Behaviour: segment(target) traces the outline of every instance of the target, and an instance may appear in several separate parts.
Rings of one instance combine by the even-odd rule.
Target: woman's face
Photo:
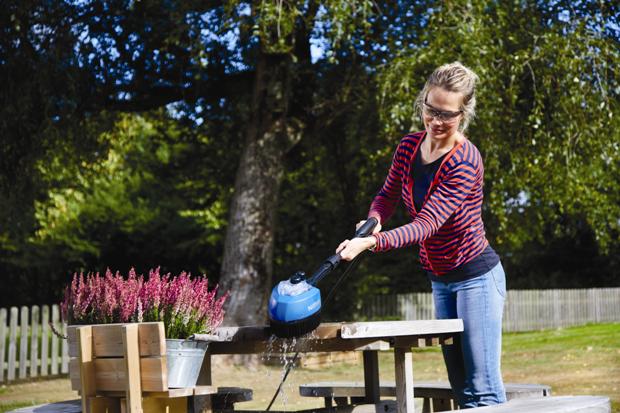
[[[428,93],[423,108],[422,113],[424,125],[428,135],[432,139],[444,140],[449,138],[458,132],[458,128],[463,117],[461,109],[462,97],[461,93],[448,91],[440,87],[432,87]]]

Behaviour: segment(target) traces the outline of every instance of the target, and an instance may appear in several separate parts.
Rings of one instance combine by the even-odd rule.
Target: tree
[[[411,94],[420,89],[426,75],[437,65],[458,59],[474,69],[481,77],[477,119],[467,132],[485,157],[487,197],[485,215],[490,238],[496,241],[502,251],[509,253],[534,240],[543,242],[550,232],[558,236],[569,235],[574,228],[566,226],[567,217],[580,217],[588,224],[603,251],[618,238],[620,218],[620,195],[617,184],[620,171],[620,118],[614,115],[620,110],[620,69],[617,64],[620,49],[619,8],[613,3],[582,2],[578,5],[568,2],[474,2],[456,1],[442,4],[429,15],[429,26],[434,30],[425,32],[420,47],[403,52],[382,74],[383,118],[389,130],[396,130],[419,124],[411,119]]]

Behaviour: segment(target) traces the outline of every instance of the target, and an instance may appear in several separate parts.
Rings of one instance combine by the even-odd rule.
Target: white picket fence
[[[4,382],[46,376],[51,376],[68,373],[68,349],[67,340],[62,339],[52,333],[50,325],[66,336],[66,325],[60,322],[60,313],[58,305],[44,306],[0,308],[0,382]],[[598,289],[536,290],[511,290],[507,292],[503,327],[503,331],[523,331],[573,326],[589,323],[612,322],[620,322],[620,288],[602,288]],[[434,307],[431,293],[404,294],[376,296],[364,303],[355,317],[372,320],[379,319],[434,319]]]
[[[4,382],[46,376],[51,376],[68,373],[68,366],[69,362],[67,341],[52,333],[50,322],[58,332],[66,336],[66,325],[60,322],[59,305],[49,305],[27,307],[23,306],[20,308],[12,307],[8,310],[0,307],[0,382]]]
[[[599,288],[593,289],[531,290],[508,290],[504,310],[503,331],[525,331],[572,326],[590,323],[613,322],[620,322],[620,288]],[[402,319],[406,320],[434,318],[434,307],[431,293],[404,294],[376,296],[365,302],[359,312],[358,316],[369,320],[382,319]]]

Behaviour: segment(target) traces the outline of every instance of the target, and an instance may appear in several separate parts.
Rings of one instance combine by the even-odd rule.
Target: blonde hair
[[[475,107],[476,103],[475,88],[479,78],[476,73],[457,61],[437,67],[427,80],[424,87],[416,99],[415,104],[415,108],[418,115],[422,115],[422,105],[426,101],[429,91],[434,87],[439,87],[448,91],[460,93],[463,97],[460,109],[463,113],[463,119],[459,126],[459,131],[464,131],[475,116]]]

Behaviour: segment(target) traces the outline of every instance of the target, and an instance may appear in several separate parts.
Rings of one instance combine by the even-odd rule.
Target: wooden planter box
[[[117,324],[80,326],[74,325],[67,327],[70,360],[69,371],[72,389],[80,392],[83,411],[92,413],[107,412],[166,412],[187,413],[188,397],[212,394],[216,393],[216,389],[211,386],[200,386],[189,388],[169,389],[166,359],[166,344],[163,322],[149,322],[147,323]]]
[[[94,369],[94,378],[97,389],[104,391],[125,391],[127,380],[125,372],[125,351],[122,324],[89,325],[92,329],[92,362]],[[143,391],[164,391],[168,389],[166,369],[166,353],[164,328],[162,322],[153,322],[149,323],[136,323],[138,331],[138,344],[141,382]],[[67,332],[69,348],[69,375],[71,380],[72,390],[81,390],[79,355],[79,345],[77,333],[77,328],[86,326],[76,325],[67,326]]]

